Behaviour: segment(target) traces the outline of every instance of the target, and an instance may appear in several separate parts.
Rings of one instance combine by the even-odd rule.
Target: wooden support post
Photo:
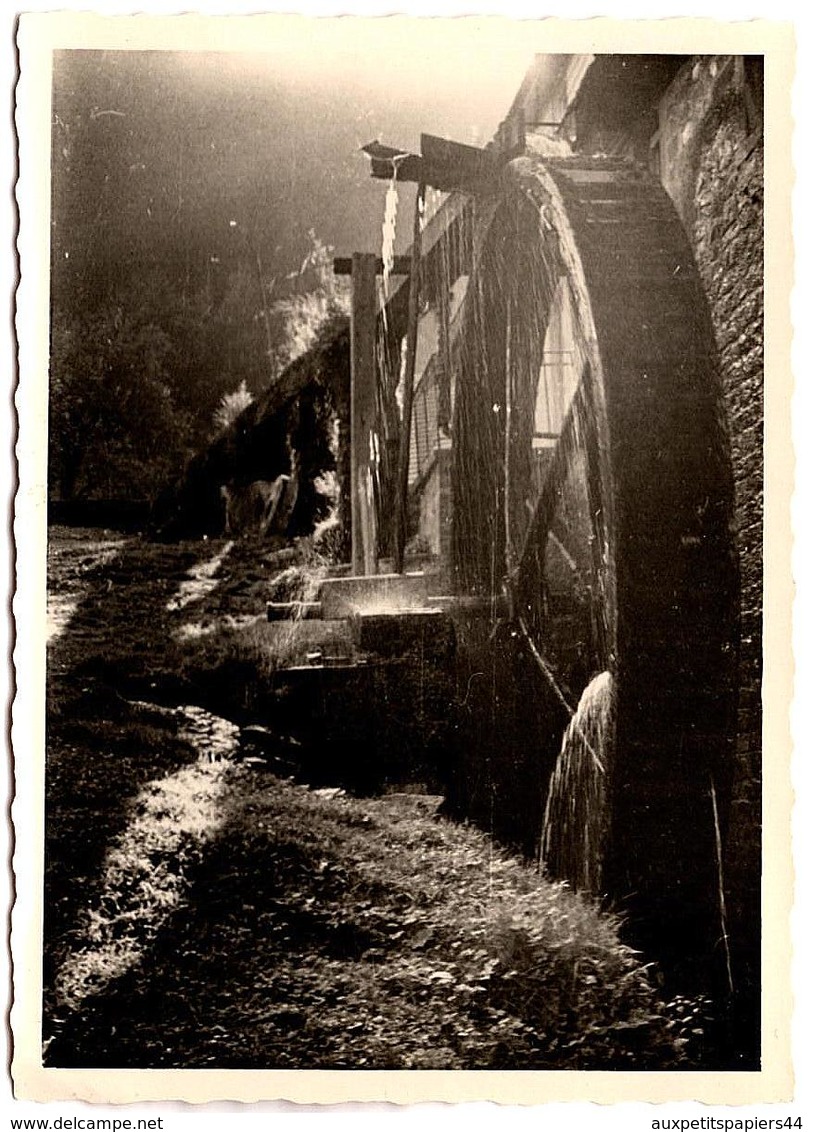
[[[376,387],[375,364],[376,300],[376,255],[367,253],[354,253],[352,259],[351,362],[351,529],[353,574],[369,575],[377,572],[377,527],[370,466],[370,436],[375,423]]]
[[[404,554],[406,538],[411,428],[415,363],[416,359],[421,258],[421,215],[426,187],[422,181],[418,187],[415,206],[409,298],[402,420],[400,431],[395,498],[394,551],[394,571],[402,574],[404,567]]]

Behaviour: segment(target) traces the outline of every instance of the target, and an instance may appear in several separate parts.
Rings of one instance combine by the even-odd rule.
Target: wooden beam
[[[334,274],[343,276],[352,275],[352,257],[335,257],[333,261],[333,268]],[[409,275],[411,260],[411,256],[395,256],[392,271],[393,275]],[[375,261],[376,267],[376,274],[382,274],[384,267],[382,259],[378,257]]]
[[[351,417],[351,532],[353,573],[359,575],[375,574],[377,567],[377,528],[371,478],[370,455],[370,436],[376,422],[376,371],[375,354],[377,303],[376,284],[376,255],[368,253],[354,253],[352,260],[351,367],[350,411]]]
[[[396,180],[413,182],[418,179],[425,164],[423,160],[419,155],[407,154],[398,163],[395,170]],[[374,178],[390,181],[393,177],[394,167],[392,160],[385,158],[376,157],[371,155],[371,171]]]
[[[498,163],[494,153],[481,148],[460,143],[433,135],[422,133],[420,140],[421,156],[433,165],[453,167],[458,170],[461,176],[482,177],[495,175]]]
[[[459,191],[478,193],[491,191],[499,166],[493,153],[430,135],[422,135],[422,155],[417,155],[372,142],[362,148],[371,160],[371,175],[376,179],[392,180],[395,172],[395,180],[421,183],[443,191]]]
[[[473,175],[463,172],[456,167],[436,164],[417,156],[406,160],[399,165],[396,177],[396,181],[420,183],[444,192],[460,191],[474,195],[491,193],[494,189],[495,180],[494,173]],[[371,174],[374,179],[392,180],[392,166],[388,163],[374,160],[371,164]]]
[[[396,148],[384,145],[377,140],[374,140],[361,147],[361,150],[373,159],[388,161],[392,169],[394,162],[399,162],[406,157],[411,156],[408,151],[401,150]]]

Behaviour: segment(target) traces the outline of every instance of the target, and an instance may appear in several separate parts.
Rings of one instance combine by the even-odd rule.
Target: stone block
[[[443,611],[435,609],[423,609],[395,613],[361,612],[354,615],[351,622],[354,644],[359,650],[390,656],[417,654],[426,659],[434,658],[439,659],[450,656],[454,645],[454,631],[450,619]]]

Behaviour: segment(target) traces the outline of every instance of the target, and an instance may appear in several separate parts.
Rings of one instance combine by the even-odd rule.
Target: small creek
[[[76,943],[62,964],[56,979],[57,995],[64,1009],[76,1010],[87,997],[102,992],[110,983],[143,958],[165,921],[185,902],[188,872],[217,833],[222,819],[228,764],[240,745],[239,727],[195,705],[167,708],[131,700],[132,706],[178,720],[178,733],[198,751],[197,760],[145,785],[130,803],[128,824],[108,849],[103,866],[100,894],[77,929]]]
[[[84,596],[88,586],[91,573],[114,558],[127,541],[122,537],[90,537],[86,529],[72,530],[53,527],[49,534],[47,554],[49,583],[47,592],[46,643],[51,644],[64,632],[76,608]]]
[[[220,569],[222,564],[235,544],[231,541],[226,543],[220,551],[211,558],[196,565],[188,571],[187,578],[180,583],[177,592],[167,603],[166,608],[168,612],[175,612],[203,598],[217,586]]]

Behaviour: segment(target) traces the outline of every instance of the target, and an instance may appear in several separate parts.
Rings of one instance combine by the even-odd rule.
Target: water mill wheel
[[[720,946],[719,856],[729,785],[734,703],[737,573],[732,530],[731,473],[712,326],[689,244],[671,201],[653,176],[628,160],[597,157],[541,158],[526,155],[507,165],[500,202],[476,206],[475,254],[459,348],[452,479],[454,571],[460,592],[494,592],[502,579],[510,594],[512,617],[541,675],[570,716],[550,781],[541,850],[547,871],[583,890],[610,896],[637,922],[637,939],[660,955]]]

